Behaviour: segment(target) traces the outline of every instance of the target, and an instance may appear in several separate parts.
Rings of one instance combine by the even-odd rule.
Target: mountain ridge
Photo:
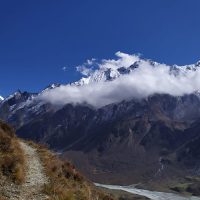
[[[116,68],[112,68],[102,67],[85,78],[77,82],[65,85],[55,84],[49,86],[39,93],[29,93],[19,91],[0,103],[0,117],[13,125],[17,130],[18,136],[49,145],[52,149],[61,152],[63,157],[71,159],[80,170],[92,180],[97,182],[131,184],[140,182],[147,182],[153,180],[158,181],[162,178],[168,180],[173,177],[178,178],[187,175],[194,175],[200,168],[198,148],[194,149],[193,146],[199,146],[199,137],[198,133],[200,129],[198,122],[200,118],[200,98],[198,90],[192,93],[181,95],[174,95],[159,93],[155,93],[144,98],[132,98],[108,104],[100,107],[96,107],[85,102],[81,103],[67,103],[63,105],[53,104],[47,101],[42,101],[39,97],[48,92],[64,87],[86,87],[87,85],[100,84],[104,82],[110,83],[131,73],[141,67],[142,63],[149,63],[153,69],[160,66],[168,68],[173,77],[179,77],[179,74],[186,76],[187,72],[198,72],[200,63],[181,67],[175,65],[170,67],[148,60],[140,60],[130,65],[122,66],[118,64]]]

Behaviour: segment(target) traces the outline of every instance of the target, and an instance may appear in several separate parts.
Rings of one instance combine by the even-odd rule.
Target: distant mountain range
[[[129,184],[163,178],[200,174],[200,100],[198,90],[190,94],[186,94],[181,96],[174,96],[167,94],[153,94],[145,98],[138,99],[138,98],[127,99],[97,108],[86,103],[76,104],[55,105],[37,98],[43,94],[66,85],[56,84],[52,84],[39,93],[31,93],[18,91],[1,101],[0,102],[0,118],[15,126],[18,135],[23,138],[30,139],[46,144],[56,151],[60,152],[63,156],[71,159],[79,169],[94,181],[113,183],[120,183]],[[83,77],[78,81],[67,85],[82,87],[94,83],[107,82],[117,80],[118,78],[131,73],[142,65],[147,64],[154,68],[158,67],[161,64],[148,60],[140,59],[128,66],[120,66],[116,68],[101,68],[93,71],[88,77]],[[170,73],[176,76],[181,73],[185,74],[189,71],[196,71],[200,66],[200,61],[195,64],[183,66],[174,65],[170,67]]]

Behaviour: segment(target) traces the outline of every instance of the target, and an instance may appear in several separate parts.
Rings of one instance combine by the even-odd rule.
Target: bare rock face
[[[142,176],[144,180],[158,177],[162,174],[169,176],[176,174],[178,169],[180,175],[189,169],[193,173],[199,166],[198,148],[192,148],[194,145],[199,146],[199,129],[198,122],[200,115],[200,99],[195,95],[188,95],[181,97],[174,97],[167,95],[160,95],[156,94],[146,99],[125,101],[96,109],[87,105],[80,105],[74,106],[69,104],[59,109],[53,109],[53,106],[45,104],[40,107],[40,112],[36,112],[20,124],[15,124],[17,128],[17,134],[21,137],[33,140],[47,144],[53,149],[63,153],[63,156],[71,159],[79,168],[83,172],[95,181],[131,183],[140,181]],[[12,115],[16,117],[15,123],[21,120],[21,115],[26,116],[25,110],[20,110],[20,115]],[[190,147],[190,152],[185,151]]]

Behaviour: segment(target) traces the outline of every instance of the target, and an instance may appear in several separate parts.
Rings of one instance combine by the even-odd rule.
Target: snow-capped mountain
[[[52,84],[47,87],[39,93],[32,93],[17,91],[13,94],[4,99],[4,98],[0,97],[0,116],[6,119],[14,119],[13,115],[17,115],[22,112],[22,110],[26,111],[22,118],[27,122],[27,116],[34,116],[44,111],[47,107],[50,108],[50,106],[45,102],[43,102],[36,97],[38,97],[47,92],[53,90],[62,86],[71,85],[81,86],[86,85],[93,83],[112,81],[117,79],[122,76],[129,74],[135,70],[139,69],[143,66],[148,66],[156,68],[163,64],[158,63],[150,60],[139,59],[130,65],[119,65],[115,67],[101,67],[91,72],[89,76],[81,78],[80,80],[70,84]],[[196,71],[200,66],[200,61],[190,65],[180,66],[176,65],[170,66],[165,65],[173,74],[177,75],[180,73],[186,73],[189,71]],[[7,112],[6,116],[4,111],[2,115],[2,110],[5,111],[5,109],[10,112]],[[58,110],[54,106],[49,110]],[[199,92],[197,92],[196,95],[199,96]]]
[[[140,59],[129,66],[121,66],[114,68],[101,68],[93,71],[88,77],[84,77],[82,78],[78,81],[74,83],[73,84],[81,86],[82,85],[84,85],[96,82],[109,81],[115,80],[121,76],[128,74],[132,72],[136,69],[142,67],[140,66],[145,66],[158,67],[165,64],[161,64],[157,62],[155,62],[151,60]],[[189,71],[196,71],[200,66],[200,61],[196,62],[198,63],[193,64],[180,66],[176,65],[168,66],[170,65],[164,65],[170,69],[169,70],[174,74],[177,75],[181,73],[186,73]]]
[[[143,62],[147,62],[144,60],[141,60],[137,61],[131,65],[127,67],[123,66],[121,66],[114,68],[107,68],[103,67],[96,70],[91,73],[88,77],[84,77],[82,78],[78,81],[73,84],[80,85],[85,85],[96,82],[111,81],[116,79],[123,75],[128,74],[135,70],[136,68],[140,67],[141,64],[143,64]],[[150,63],[150,61],[148,62],[152,65],[154,65],[157,63],[155,62]]]
[[[56,88],[60,86],[62,86],[60,85],[62,84],[54,83],[48,86],[43,90],[39,93],[41,94],[45,92],[49,92],[48,91]]]
[[[113,69],[109,68],[107,69],[103,69],[95,70],[90,76],[85,78],[85,77],[82,78],[78,81],[74,83],[71,83],[77,85],[79,86],[84,85],[85,85],[96,82],[107,81],[111,81],[117,78],[121,75],[120,71],[117,70],[119,69]]]
[[[0,101],[3,101],[4,99],[1,95],[0,97]]]
[[[144,66],[149,66],[155,68],[160,66],[164,64],[162,64],[149,60],[139,59],[130,65],[118,65],[114,67],[110,67],[106,66],[107,67],[99,67],[99,69],[94,70],[86,77],[81,78],[80,80],[70,84],[52,84],[47,87],[39,93],[32,93],[17,91],[13,94],[4,99],[5,98],[0,98],[0,117],[9,121],[14,121],[16,116],[21,115],[20,121],[20,125],[28,121],[29,121],[29,117],[35,116],[48,110],[51,111],[55,111],[61,107],[58,108],[47,103],[42,101],[39,97],[45,93],[46,93],[62,86],[70,85],[74,85],[80,87],[84,85],[88,85],[92,83],[106,82],[115,80],[125,75],[129,74],[135,70],[137,70]],[[168,70],[175,75],[182,73],[186,73],[190,71],[196,71],[200,66],[200,61],[194,64],[182,66],[174,65],[170,66],[166,65],[163,65],[170,69]],[[199,92],[195,92],[196,96],[200,97]],[[23,113],[23,115],[20,114]]]
[[[73,105],[69,103],[59,107],[41,100],[39,97],[44,94],[63,86],[70,85],[77,86],[77,88],[94,83],[111,82],[119,78],[138,70],[145,65],[155,68],[161,65],[169,68],[169,72],[176,76],[181,73],[184,74],[191,71],[196,71],[200,66],[200,61],[192,65],[179,66],[175,65],[171,66],[163,65],[149,60],[139,59],[129,65],[118,65],[115,67],[101,67],[93,71],[87,76],[74,83],[62,85],[60,84],[51,84],[39,93],[31,93],[18,91],[6,98],[0,102],[0,118],[14,125],[19,136],[24,138],[31,139],[50,145],[51,148],[63,151],[70,158],[84,171],[84,166],[89,165],[93,171],[85,172],[100,181],[104,178],[110,180],[113,178],[120,181],[125,177],[132,177],[132,180],[139,181],[137,176],[152,178],[160,168],[161,160],[166,169],[161,172],[168,173],[168,168],[173,169],[171,173],[175,176],[177,167],[187,169],[186,162],[192,161],[192,165],[189,165],[190,173],[200,167],[200,160],[198,159],[200,142],[199,136],[200,102],[199,93],[189,94],[181,96],[175,96],[164,94],[154,94],[142,99],[130,99],[97,108],[92,107],[87,104],[81,104]],[[77,158],[85,160],[85,165],[77,161]],[[192,149],[195,144],[197,149]],[[186,174],[187,170],[182,173]]]

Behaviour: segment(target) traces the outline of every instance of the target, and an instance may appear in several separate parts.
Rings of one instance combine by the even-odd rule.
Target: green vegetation
[[[195,196],[199,196],[200,194],[200,177],[193,177],[189,176],[191,177],[186,177],[184,180],[177,184],[173,185],[170,189],[177,192],[185,194],[190,194]]]

